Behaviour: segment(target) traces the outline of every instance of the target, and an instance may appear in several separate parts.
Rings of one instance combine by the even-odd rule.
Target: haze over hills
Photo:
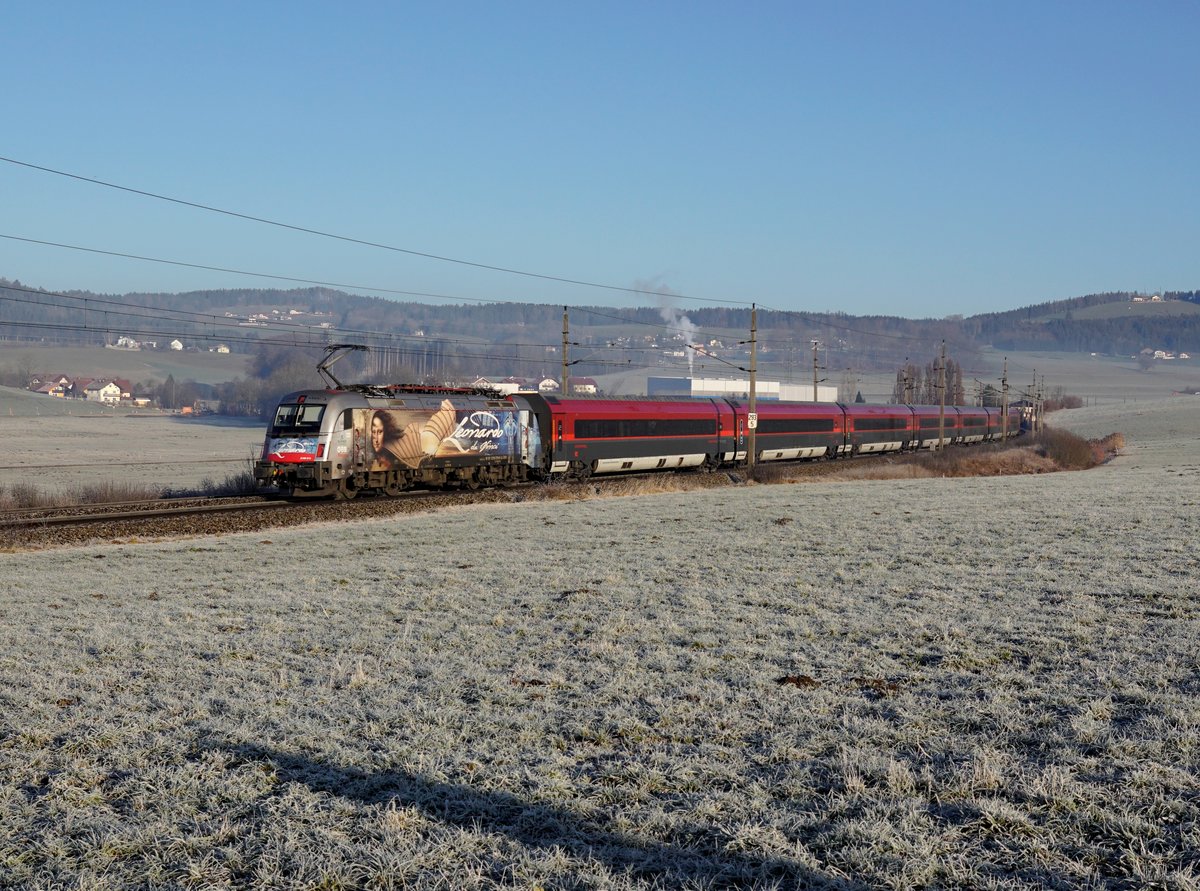
[[[233,366],[260,381],[286,372],[311,378],[314,360],[328,343],[356,342],[371,346],[371,353],[352,356],[338,368],[346,380],[442,380],[474,376],[561,376],[564,307],[532,303],[428,304],[360,296],[326,288],[221,290],[166,294],[99,295],[87,292],[53,293],[0,278],[0,371],[16,345],[104,346],[149,342],[161,351],[173,339],[193,354],[224,348],[245,359]],[[1055,301],[1006,312],[935,319],[758,310],[756,338],[759,373],[786,380],[811,381],[814,375],[814,353],[821,378],[837,385],[839,376],[892,374],[905,364],[930,362],[945,341],[948,353],[966,370],[990,368],[995,351],[1035,350],[1131,357],[1145,350],[1200,355],[1200,290],[1149,295],[1115,292]],[[750,307],[679,307],[667,293],[656,307],[571,306],[567,311],[569,373],[573,376],[671,375],[742,376],[749,363]]]

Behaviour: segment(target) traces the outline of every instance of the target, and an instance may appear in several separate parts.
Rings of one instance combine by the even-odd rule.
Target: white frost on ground
[[[1127,455],[1096,471],[1045,476],[757,486],[638,498],[477,506],[395,519],[152,544],[131,543],[4,556],[0,609],[0,885],[559,888],[867,887],[1074,888],[1196,887],[1200,838],[1200,612],[1195,588],[1200,501],[1200,402],[1164,400],[1124,414],[1100,407],[1054,417],[1090,435],[1125,432]]]
[[[30,485],[47,494],[78,492],[88,486],[100,484],[141,485],[154,489],[190,489],[207,479],[219,484],[229,476],[247,471],[261,454],[265,429],[262,424],[236,419],[187,417],[155,414],[93,414],[85,415],[59,415],[0,419],[0,493],[19,485]]]

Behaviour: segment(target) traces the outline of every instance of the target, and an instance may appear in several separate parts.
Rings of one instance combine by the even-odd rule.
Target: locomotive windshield
[[[313,435],[319,433],[321,421],[325,408],[323,404],[282,404],[278,406],[272,429],[272,435],[279,436]]]

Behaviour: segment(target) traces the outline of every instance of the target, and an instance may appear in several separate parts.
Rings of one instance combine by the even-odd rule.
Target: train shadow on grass
[[[825,889],[847,891],[866,887],[821,874],[790,860],[757,857],[725,851],[706,826],[686,826],[681,833],[690,843],[676,844],[637,836],[561,807],[533,802],[507,792],[481,790],[468,785],[436,781],[401,770],[371,772],[330,763],[253,744],[224,742],[210,738],[201,744],[201,750],[225,752],[238,764],[265,762],[271,765],[282,783],[302,783],[314,791],[369,805],[396,805],[415,808],[428,819],[476,833],[498,833],[533,849],[558,849],[581,861],[591,861],[653,887],[800,889]]]

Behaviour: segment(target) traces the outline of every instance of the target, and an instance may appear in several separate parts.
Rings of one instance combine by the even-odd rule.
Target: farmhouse
[[[49,374],[47,375],[34,375],[29,379],[28,389],[37,390],[44,384],[54,384],[63,387],[68,387],[71,383],[71,378],[66,375],[60,374]]]
[[[63,398],[67,395],[63,384],[57,383],[52,381],[48,381],[39,385],[34,388],[34,392],[42,395],[46,395]]]
[[[111,405],[119,404],[121,397],[121,388],[115,381],[101,379],[93,381],[86,386],[84,390],[85,399]]]

